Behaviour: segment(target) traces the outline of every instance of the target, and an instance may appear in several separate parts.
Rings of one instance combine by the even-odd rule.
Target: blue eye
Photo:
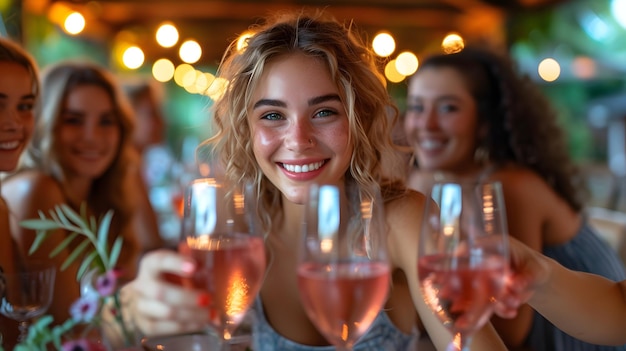
[[[334,115],[336,115],[336,112],[331,110],[321,110],[315,115],[318,117],[326,117]]]
[[[272,120],[278,120],[282,119],[282,116],[280,114],[276,113],[269,113],[262,116],[261,115],[261,119]]]

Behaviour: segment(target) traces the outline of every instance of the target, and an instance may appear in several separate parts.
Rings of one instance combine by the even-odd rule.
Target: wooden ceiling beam
[[[101,20],[115,26],[119,27],[140,22],[149,22],[157,20],[183,21],[188,20],[226,20],[245,21],[251,24],[257,19],[273,14],[286,11],[299,11],[303,9],[317,9],[321,7],[305,7],[293,4],[285,4],[250,2],[231,2],[226,0],[201,2],[189,0],[180,0],[173,3],[164,2],[120,1],[103,1],[98,3],[97,16]],[[394,26],[406,26],[418,28],[448,28],[454,25],[463,11],[451,11],[444,8],[420,7],[418,2],[417,5],[409,7],[374,6],[365,4],[356,6],[344,5],[334,5],[323,7],[329,13],[341,20],[353,20],[360,26],[375,26],[379,27]],[[69,6],[75,7],[80,5],[73,1],[64,1]]]

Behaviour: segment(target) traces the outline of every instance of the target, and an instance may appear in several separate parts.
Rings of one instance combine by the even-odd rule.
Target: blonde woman
[[[296,280],[297,246],[299,242],[304,200],[307,188],[314,183],[356,182],[364,193],[380,186],[386,202],[385,209],[392,269],[392,286],[384,309],[379,312],[371,328],[355,346],[353,350],[413,350],[419,333],[427,332],[439,350],[444,350],[452,337],[425,305],[417,281],[417,246],[424,195],[406,189],[401,178],[391,172],[400,155],[391,140],[391,122],[398,113],[386,90],[384,79],[377,70],[373,55],[352,28],[318,15],[293,14],[273,20],[256,29],[243,52],[229,51],[219,73],[229,82],[228,89],[215,106],[216,135],[207,142],[223,167],[225,176],[233,180],[249,180],[257,182],[266,226],[266,247],[269,259],[266,277],[253,310],[257,317],[253,332],[254,351],[275,350],[334,350],[308,318],[300,301]],[[198,308],[192,291],[177,288],[160,280],[159,270],[167,270],[188,274],[193,266],[172,253],[162,252],[146,261],[137,280],[130,286],[150,286],[150,289],[135,289],[137,304],[133,314],[139,326],[151,333],[172,333],[200,324],[203,320],[193,310]],[[475,336],[472,347],[476,350],[505,350],[503,345],[489,324]]]

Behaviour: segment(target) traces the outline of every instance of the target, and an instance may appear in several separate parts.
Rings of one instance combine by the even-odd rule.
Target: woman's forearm
[[[531,306],[559,328],[571,335],[587,342],[606,345],[620,345],[626,343],[626,281],[615,282],[597,275],[569,270],[550,258],[546,258],[550,272],[550,276],[545,283],[537,287],[533,295],[528,302]]]

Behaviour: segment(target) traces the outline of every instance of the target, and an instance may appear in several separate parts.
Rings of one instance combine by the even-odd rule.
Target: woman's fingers
[[[183,276],[189,276],[195,269],[195,265],[193,261],[188,258],[183,256],[176,252],[169,250],[162,249],[150,252],[143,257],[140,264],[138,276],[137,279],[159,279],[163,273],[170,273]]]
[[[208,295],[200,291],[183,286],[186,277],[190,276],[195,269],[194,262],[175,252],[167,250],[158,250],[149,253],[143,257],[136,279],[124,288],[124,299],[129,301],[128,305],[132,314],[133,323],[146,335],[167,334],[198,331],[207,325],[209,313],[207,307],[209,300]],[[167,272],[172,277],[176,276],[177,279],[167,277]]]
[[[178,321],[143,318],[140,318],[135,321],[135,325],[147,336],[158,335],[177,334],[184,333],[197,332],[205,329],[207,324],[194,322],[186,322],[182,323]]]

